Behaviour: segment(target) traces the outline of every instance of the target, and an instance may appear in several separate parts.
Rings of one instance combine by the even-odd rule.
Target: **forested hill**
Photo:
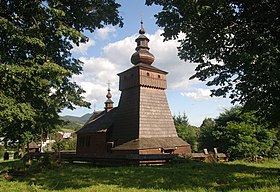
[[[78,122],[83,124],[90,118],[91,114],[89,113],[86,114],[80,117],[67,115],[68,116],[61,116],[62,119],[66,121],[67,121],[67,120],[72,122],[75,121],[73,122]]]
[[[92,114],[88,113],[80,117],[74,116],[68,116],[70,115],[65,116],[61,116],[61,119],[69,123],[66,123],[66,125],[63,125],[63,129],[65,130],[66,129],[75,131],[79,130],[90,117],[91,115]]]

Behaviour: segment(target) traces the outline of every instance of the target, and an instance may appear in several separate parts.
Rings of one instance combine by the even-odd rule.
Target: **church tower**
[[[131,62],[133,66],[127,70],[119,74],[119,90],[121,91],[121,95],[118,107],[118,111],[113,125],[109,132],[108,138],[113,144],[112,153],[126,153],[149,154],[174,153],[175,154],[191,152],[190,145],[178,137],[170,110],[168,104],[165,92],[167,85],[166,78],[167,72],[152,66],[155,59],[153,55],[149,51],[150,48],[148,46],[149,40],[145,35],[145,31],[143,27],[143,22],[141,22],[141,27],[138,38],[135,40],[137,44],[136,51],[131,57]]]
[[[112,96],[110,90],[111,92],[110,87],[108,82],[108,90],[106,91],[108,91],[106,96],[107,98],[107,100],[105,102],[105,108],[104,106],[105,112],[109,112],[112,108],[113,110],[113,103],[114,103],[111,99]]]

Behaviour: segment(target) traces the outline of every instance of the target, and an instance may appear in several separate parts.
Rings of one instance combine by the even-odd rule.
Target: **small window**
[[[150,73],[147,72],[147,76],[150,76]]]
[[[161,78],[160,74],[159,76],[158,74],[158,78]]]

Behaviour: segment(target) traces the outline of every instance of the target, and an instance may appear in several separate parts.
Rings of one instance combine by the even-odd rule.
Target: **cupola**
[[[145,33],[145,31],[143,25],[143,21],[141,21],[141,27],[139,31],[139,35],[140,34],[136,40],[135,41],[137,44],[136,51],[131,57],[131,63],[135,65],[142,63],[150,65],[152,64],[154,60],[154,56],[149,51],[150,48],[148,46],[149,39],[144,35]]]

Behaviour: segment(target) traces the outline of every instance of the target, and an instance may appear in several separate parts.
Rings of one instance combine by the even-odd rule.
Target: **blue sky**
[[[194,70],[197,64],[183,61],[178,58],[177,53],[178,42],[175,40],[163,42],[163,38],[160,34],[164,31],[156,25],[155,14],[161,10],[161,6],[145,6],[145,0],[117,0],[122,6],[119,10],[120,14],[124,19],[124,27],[120,28],[116,26],[108,26],[93,33],[85,33],[89,38],[89,42],[73,48],[72,52],[74,57],[78,58],[84,62],[83,71],[81,75],[73,77],[73,81],[77,82],[86,91],[84,98],[92,104],[90,109],[79,107],[72,111],[67,109],[63,110],[62,115],[68,115],[81,116],[87,113],[91,113],[95,110],[103,110],[106,97],[108,80],[111,84],[112,99],[117,107],[120,94],[118,90],[118,78],[117,74],[131,67],[130,58],[134,52],[136,46],[135,39],[137,38],[140,27],[140,20],[144,20],[144,27],[146,31],[146,35],[150,40],[149,46],[151,53],[156,57],[153,66],[169,72],[167,77],[168,85],[166,92],[168,101],[172,114],[186,113],[192,125],[200,126],[204,118],[208,117],[215,118],[226,108],[231,108],[230,99],[213,97],[209,96],[211,87],[205,86],[205,82],[201,82],[197,80],[189,80],[189,77],[194,74]]]

